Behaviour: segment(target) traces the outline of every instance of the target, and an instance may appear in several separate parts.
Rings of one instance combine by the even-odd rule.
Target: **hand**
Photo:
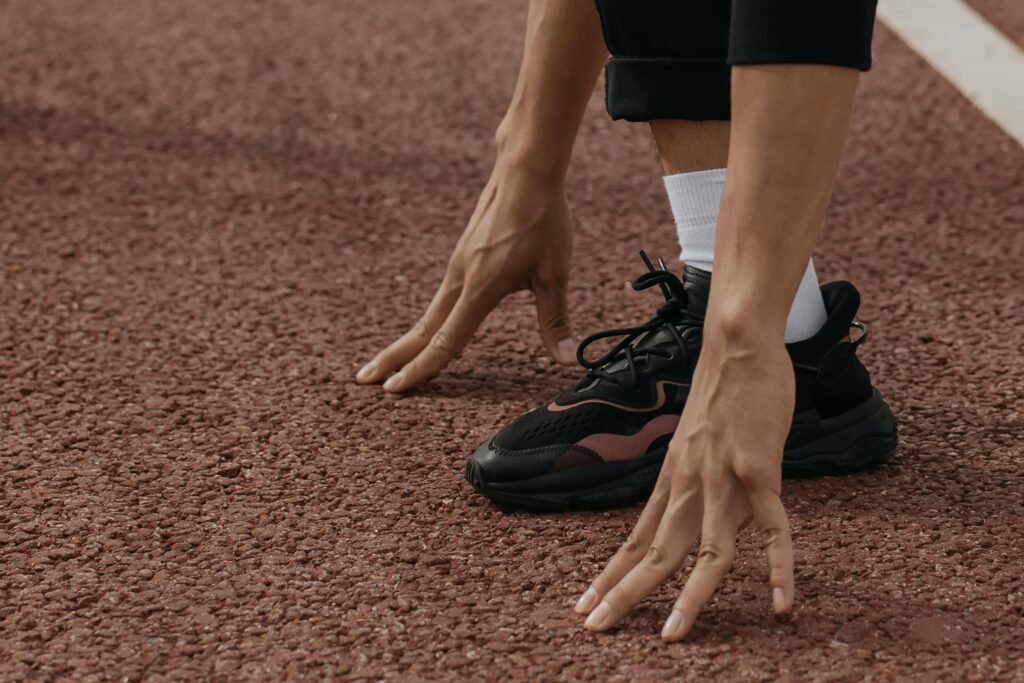
[[[496,168],[480,197],[475,210],[450,259],[445,277],[423,316],[414,327],[382,351],[359,371],[355,379],[361,384],[376,383],[390,376],[383,388],[390,392],[400,392],[414,387],[442,370],[468,343],[481,323],[506,295],[528,288],[536,295],[537,316],[543,343],[554,359],[565,364],[574,364],[576,343],[571,334],[568,316],[567,289],[572,243],[572,220],[561,183],[553,183],[526,174],[501,172]]]
[[[702,537],[696,564],[661,633],[664,641],[680,641],[691,630],[699,613],[733,563],[737,533],[753,519],[760,530],[768,560],[774,612],[778,615],[788,614],[793,604],[793,551],[787,518],[780,498],[782,449],[792,420],[795,391],[792,364],[784,347],[742,349],[714,344],[706,337],[687,403],[654,491],[632,534],[577,603],[576,612],[588,615],[586,629],[604,632],[618,623],[636,604],[679,570],[698,534]]]

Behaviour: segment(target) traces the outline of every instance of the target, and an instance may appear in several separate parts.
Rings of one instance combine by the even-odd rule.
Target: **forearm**
[[[820,231],[848,128],[859,73],[855,70],[828,66],[774,65],[733,68],[733,120],[727,179],[722,201],[715,252],[715,272],[707,321],[710,336],[723,335],[757,343],[764,341],[781,344],[790,307]]]
[[[564,178],[580,123],[607,54],[593,0],[531,0],[523,56],[517,82],[509,108],[496,133],[498,153],[497,166],[524,169],[558,182]]]

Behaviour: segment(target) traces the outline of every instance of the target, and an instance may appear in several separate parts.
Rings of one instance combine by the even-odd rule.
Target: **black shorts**
[[[730,66],[775,63],[823,64],[867,70],[871,63],[871,41],[877,0],[596,0],[606,44],[612,56],[606,67],[606,104],[613,119],[647,121],[656,119],[725,120],[730,119]]]

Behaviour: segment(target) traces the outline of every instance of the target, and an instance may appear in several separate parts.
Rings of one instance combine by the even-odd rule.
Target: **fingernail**
[[[400,391],[404,380],[404,371],[399,371],[399,372],[391,376],[383,385],[384,390],[391,392],[395,392]]]
[[[600,628],[604,623],[610,613],[610,605],[606,602],[601,602],[599,606],[593,610],[585,622],[585,627],[592,629]]]
[[[773,591],[773,603],[775,612],[782,612],[785,608],[785,597],[783,589],[780,587],[775,587]]]
[[[356,378],[359,381],[364,381],[368,379],[376,372],[377,366],[376,361],[372,360],[363,366],[357,373]]]
[[[591,587],[587,589],[583,595],[579,599],[574,608],[577,613],[582,614],[587,614],[592,610],[597,600],[598,595],[595,589]]]
[[[575,360],[577,343],[572,339],[564,339],[559,342],[558,343],[556,348],[558,356],[557,360],[561,362],[570,363]]]
[[[678,610],[673,610],[664,625],[661,635],[662,639],[667,639],[677,634],[682,624],[683,618],[682,613]]]

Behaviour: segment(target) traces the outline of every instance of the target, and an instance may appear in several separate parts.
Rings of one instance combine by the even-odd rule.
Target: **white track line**
[[[961,0],[880,0],[877,12],[882,21],[1007,133],[1024,146],[1024,51],[989,23]]]

